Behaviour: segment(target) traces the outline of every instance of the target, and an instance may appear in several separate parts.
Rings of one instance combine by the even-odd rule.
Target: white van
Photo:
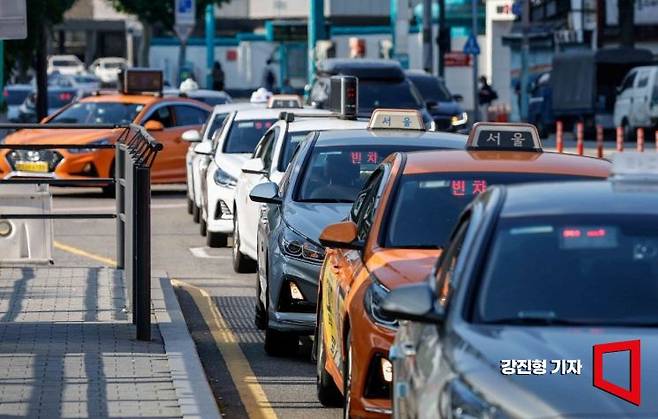
[[[658,122],[658,66],[644,66],[640,67],[636,67],[629,71],[618,90],[617,96],[614,109],[614,125],[624,127],[624,135],[626,140],[634,138],[635,129],[639,127],[644,128],[652,128],[657,126]]]

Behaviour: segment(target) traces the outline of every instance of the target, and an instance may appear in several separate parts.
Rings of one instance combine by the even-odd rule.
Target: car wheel
[[[343,402],[343,419],[351,419],[351,395],[352,373],[352,357],[351,334],[350,330],[347,335],[345,346],[347,350],[347,353],[344,361],[343,370],[343,385],[344,383],[343,392],[344,397]]]
[[[199,207],[195,205],[193,207],[192,217],[193,215],[193,220],[195,223],[199,223],[200,221],[201,215],[201,211]]]
[[[213,248],[226,247],[228,243],[228,235],[223,233],[219,233],[208,231],[206,231],[206,242],[207,246]]]
[[[188,214],[192,215],[193,214],[193,210],[194,204],[193,200],[188,197],[187,200],[187,210]]]
[[[325,370],[326,360],[326,354],[323,339],[323,330],[321,318],[322,318],[320,302],[318,302],[318,308],[320,312],[319,319],[317,324],[315,340],[316,374],[316,380],[317,396],[321,404],[326,407],[339,407],[343,402],[343,398],[331,375]]]
[[[202,218],[200,218],[199,225],[199,229],[200,235],[205,237],[207,234],[207,222]]]
[[[297,351],[297,348],[299,344],[299,339],[297,335],[279,331],[267,327],[265,330],[265,339],[264,346],[265,352],[269,355],[278,357],[294,355]]]
[[[234,216],[233,241],[233,249],[232,254],[234,272],[238,273],[251,273],[255,272],[256,263],[241,253],[239,249],[240,242],[237,213],[236,212]]]

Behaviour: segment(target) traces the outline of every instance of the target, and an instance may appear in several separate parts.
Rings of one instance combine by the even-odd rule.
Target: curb
[[[194,343],[189,332],[169,278],[165,272],[154,272],[152,278],[152,301],[155,318],[164,342],[165,351],[170,367],[173,383],[183,418],[188,419],[221,419],[220,413],[209,385]]]

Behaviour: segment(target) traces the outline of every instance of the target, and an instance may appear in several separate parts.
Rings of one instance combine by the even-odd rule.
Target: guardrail
[[[150,178],[150,168],[162,146],[143,127],[133,124],[93,125],[71,124],[15,124],[1,123],[0,130],[41,129],[86,129],[101,130],[106,129],[121,130],[114,144],[12,144],[0,143],[0,149],[21,150],[86,149],[115,149],[115,174],[110,178],[89,178],[59,179],[52,177],[25,176],[0,179],[0,184],[44,184],[66,186],[105,186],[109,184],[115,186],[116,211],[111,213],[21,214],[0,213],[0,219],[116,219],[116,243],[117,269],[123,270],[128,287],[133,322],[136,326],[136,335],[138,340],[151,340],[151,266],[150,201],[151,197]]]

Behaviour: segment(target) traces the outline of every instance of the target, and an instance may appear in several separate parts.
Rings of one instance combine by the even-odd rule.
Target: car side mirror
[[[249,195],[250,199],[255,202],[261,203],[272,204],[281,204],[281,199],[278,193],[279,192],[278,187],[275,183],[271,182],[267,182],[256,185],[251,191]]]
[[[383,313],[388,316],[402,320],[408,320],[431,324],[442,324],[445,318],[445,314],[442,307],[436,303],[437,299],[428,282],[424,281],[423,282],[411,285],[401,286],[390,291],[384,300],[381,306]]]
[[[264,165],[262,159],[258,158],[254,158],[245,162],[242,167],[242,172],[247,174],[266,175],[268,171],[264,170]]]
[[[201,141],[201,137],[199,131],[197,130],[188,130],[183,133],[181,139],[187,142],[193,143]]]
[[[352,221],[338,222],[340,223],[331,224],[324,228],[319,238],[320,243],[325,247],[344,249],[362,250],[364,246],[363,241],[358,241],[358,233],[356,224]]]
[[[463,100],[463,96],[459,94],[454,94],[452,97],[454,101],[458,102],[462,102]]]
[[[154,120],[150,120],[145,123],[144,128],[148,131],[160,131],[164,130],[164,125],[159,121]]]
[[[194,150],[195,153],[201,155],[211,155],[213,150],[212,149],[212,143],[209,141],[203,141],[195,145]]]

